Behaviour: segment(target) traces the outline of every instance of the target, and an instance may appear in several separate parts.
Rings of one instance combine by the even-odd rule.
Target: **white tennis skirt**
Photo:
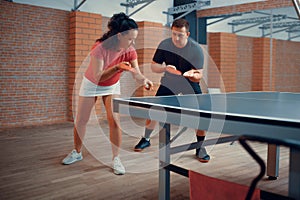
[[[89,80],[85,77],[84,76],[80,87],[79,96],[90,97],[100,96],[111,95],[120,95],[120,83],[119,81],[113,85],[109,86],[100,86],[95,84]]]

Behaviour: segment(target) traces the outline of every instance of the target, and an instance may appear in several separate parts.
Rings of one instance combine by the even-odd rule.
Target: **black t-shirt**
[[[181,48],[177,48],[173,43],[171,37],[162,41],[159,45],[154,55],[153,61],[160,64],[164,63],[167,65],[174,65],[177,69],[183,73],[192,69],[203,69],[204,57],[202,49],[198,43],[190,39],[188,41],[185,47]],[[202,93],[200,88],[199,83],[192,82],[185,77],[171,74],[166,71],[161,80],[161,85],[168,88],[170,90],[175,92],[172,93],[176,94],[180,93],[185,94]]]

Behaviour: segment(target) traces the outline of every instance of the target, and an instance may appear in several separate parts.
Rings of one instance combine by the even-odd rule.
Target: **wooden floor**
[[[152,146],[143,153],[137,153],[132,151],[133,146],[137,143],[143,131],[143,122],[135,121],[120,123],[124,131],[121,156],[122,161],[128,172],[123,176],[114,175],[110,167],[111,163],[111,148],[108,141],[107,125],[104,120],[101,126],[93,125],[88,126],[83,154],[84,160],[68,166],[61,165],[61,160],[73,149],[72,123],[30,128],[22,128],[4,131],[0,133],[1,160],[0,165],[0,199],[7,200],[14,199],[81,199],[115,199],[132,199],[147,200],[158,199],[158,134],[153,135]],[[194,157],[194,151],[189,151],[172,157],[173,162],[182,167],[189,169],[214,177],[248,185],[259,172],[259,167],[236,141],[233,145],[227,144],[217,145],[209,149],[212,159],[208,164],[199,163]],[[274,181],[264,179],[260,181],[258,187],[263,190],[280,194],[287,195],[288,183],[289,149],[281,146],[280,167],[280,177]],[[177,200],[184,199],[189,199],[189,179],[171,172],[171,199]],[[250,144],[262,158],[266,159],[267,145],[253,142]],[[179,138],[179,143],[196,139],[191,129],[190,133],[186,133]]]

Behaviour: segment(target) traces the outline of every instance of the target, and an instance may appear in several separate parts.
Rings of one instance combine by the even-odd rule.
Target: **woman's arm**
[[[133,70],[129,62],[122,62],[118,64],[104,70],[103,71],[104,61],[96,58],[97,57],[92,56],[91,59],[91,63],[95,80],[99,81],[100,82],[104,81],[110,78],[120,70],[129,71]]]
[[[134,70],[132,72],[133,76],[136,80],[138,82],[144,85],[145,87],[146,85],[148,90],[149,89],[153,86],[153,83],[142,74],[139,68],[137,59],[134,60],[130,62],[132,67]]]

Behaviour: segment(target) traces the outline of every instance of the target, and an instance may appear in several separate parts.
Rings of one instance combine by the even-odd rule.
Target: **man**
[[[164,73],[164,75],[161,79],[161,84],[155,96],[162,96],[184,94],[202,94],[199,82],[203,75],[203,68],[204,58],[202,50],[199,44],[189,38],[190,33],[189,30],[189,23],[184,19],[177,19],[172,24],[171,28],[172,34],[171,38],[167,38],[160,43],[154,55],[151,67],[152,71],[156,73]],[[150,136],[154,129],[156,124],[156,121],[147,120],[144,136],[134,148],[135,151],[141,151],[150,146]],[[196,149],[196,156],[199,161],[205,163],[209,161],[210,157],[203,146],[202,148]],[[196,130],[197,142],[204,141],[205,136],[205,132],[201,130]]]

